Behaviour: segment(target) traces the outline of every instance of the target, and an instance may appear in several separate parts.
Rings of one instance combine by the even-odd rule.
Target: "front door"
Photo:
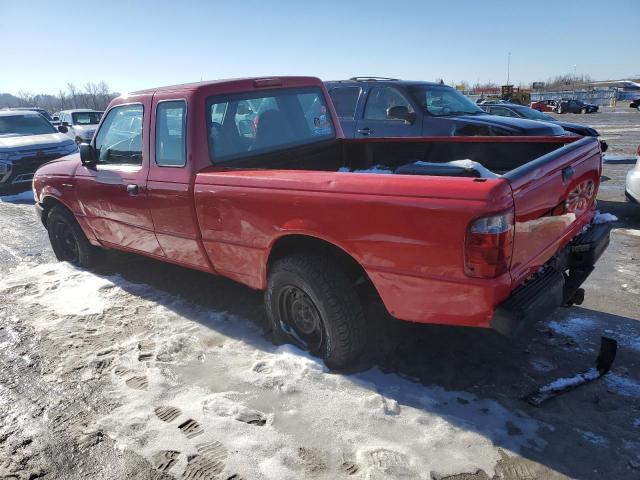
[[[388,113],[390,108],[398,106],[406,107],[410,113],[414,113],[415,109],[409,100],[396,88],[389,86],[385,86],[379,87],[377,86],[370,89],[366,101],[363,116],[357,123],[355,137],[412,137],[421,136],[422,130],[421,122],[417,120],[412,123],[399,119],[389,118]]]
[[[143,136],[143,125],[148,124],[151,107],[150,97],[143,98],[137,103],[131,96],[127,101],[134,102],[115,106],[108,111],[93,141],[98,160],[96,165],[91,167],[80,166],[76,174],[80,201],[83,211],[97,238],[104,243],[159,256],[163,254],[154,232],[152,218],[148,208],[147,189],[147,177],[149,162],[148,139]]]

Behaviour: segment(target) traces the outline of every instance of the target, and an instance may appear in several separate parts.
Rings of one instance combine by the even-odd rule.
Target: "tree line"
[[[108,85],[104,80],[97,83],[91,82],[86,83],[81,88],[72,83],[68,83],[66,90],[60,89],[57,95],[45,94],[34,94],[27,92],[21,91],[16,95],[5,93],[0,93],[0,108],[9,107],[37,107],[45,109],[50,113],[68,109],[82,108],[86,108],[98,110],[105,110],[109,103],[120,94],[115,92],[110,92]]]

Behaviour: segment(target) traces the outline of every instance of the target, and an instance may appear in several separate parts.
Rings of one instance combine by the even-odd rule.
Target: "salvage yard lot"
[[[274,347],[262,336],[264,317],[261,294],[227,280],[132,255],[113,253],[93,273],[56,262],[27,195],[0,200],[0,296],[0,478],[104,479],[203,478],[239,479],[436,478],[471,479],[639,478],[640,467],[640,209],[624,202],[624,176],[631,164],[605,164],[599,207],[618,216],[609,248],[585,284],[586,298],[583,306],[564,309],[539,324],[530,342],[511,342],[490,331],[422,326],[390,321],[373,306],[370,313],[375,368],[350,375],[331,374],[317,361],[290,347]],[[548,381],[593,367],[601,334],[619,340],[618,357],[610,375],[537,407],[528,406],[521,397]],[[591,115],[559,115],[563,120],[586,123],[597,128],[610,145],[610,154],[631,155],[640,141],[640,113],[620,107]]]

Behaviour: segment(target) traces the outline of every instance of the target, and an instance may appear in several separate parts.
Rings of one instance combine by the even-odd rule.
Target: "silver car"
[[[75,109],[71,110],[65,110],[57,113],[62,127],[66,127],[67,132],[63,132],[64,129],[60,129],[60,131],[67,134],[70,138],[74,139],[77,144],[84,143],[90,143],[96,130],[102,116],[104,112],[90,109]]]
[[[637,161],[635,167],[628,172],[626,179],[626,187],[625,191],[627,199],[634,203],[640,203],[640,146],[638,146],[637,153]]]
[[[0,194],[29,188],[35,171],[40,165],[55,159],[78,151],[77,145],[65,135],[59,132],[39,113],[26,110],[21,111],[9,110],[0,112]]]

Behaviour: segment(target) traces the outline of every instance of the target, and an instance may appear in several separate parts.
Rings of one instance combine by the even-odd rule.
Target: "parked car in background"
[[[556,112],[560,114],[565,113],[580,113],[584,114],[597,112],[599,108],[597,105],[590,104],[574,99],[563,99],[557,104]]]
[[[626,177],[626,183],[625,192],[626,198],[630,201],[634,203],[640,203],[640,144],[637,149],[637,161],[633,169],[629,171]]]
[[[640,110],[640,98],[639,98],[630,103],[630,108],[635,108],[639,110]]]
[[[90,109],[74,109],[59,112],[60,124],[68,131],[65,133],[77,143],[89,143],[91,140],[101,119],[103,112]]]
[[[555,100],[538,100],[540,101],[531,102],[529,106],[533,109],[542,112],[552,112],[556,111],[557,106],[558,102]]]
[[[30,188],[34,173],[38,167],[49,161],[78,151],[77,145],[64,134],[57,131],[39,112],[28,110],[5,110],[0,112],[0,193],[7,193]]]
[[[37,107],[12,107],[5,110],[14,111],[32,111],[36,112],[40,114],[48,121],[57,127],[58,122],[44,109]]]
[[[588,126],[561,121],[551,116],[526,106],[510,104],[506,104],[485,104],[481,106],[485,111],[493,115],[522,118],[546,122],[551,122],[560,126],[566,131],[583,136],[599,137],[601,135],[593,128]],[[601,141],[601,147],[604,153],[609,147],[605,141]]]
[[[362,357],[371,327],[364,315],[366,302],[379,300],[393,317],[406,321],[490,328],[507,335],[516,335],[563,304],[568,306],[583,295],[579,288],[609,243],[610,224],[592,224],[601,172],[601,153],[596,139],[571,136],[523,137],[345,138],[322,81],[309,77],[271,77],[198,83],[133,92],[112,101],[91,143],[80,145],[80,153],[40,167],[33,181],[36,206],[58,259],[87,267],[101,247],[143,254],[159,260],[223,276],[264,292],[270,333],[280,342],[292,343],[324,359],[329,368],[349,368]],[[431,93],[430,85],[412,83],[417,99],[424,99],[434,112],[476,105],[440,89]],[[249,115],[245,101],[257,114],[254,133],[240,134],[238,114]],[[376,109],[382,97],[372,93]]]
[[[423,136],[496,136],[561,135],[565,134],[564,130],[556,125],[517,118],[505,118],[489,115],[472,101],[452,87],[438,83],[414,81],[405,81],[372,77],[356,77],[349,80],[331,81],[325,83],[334,104],[344,132],[347,137],[377,137],[392,136],[396,137]]]

